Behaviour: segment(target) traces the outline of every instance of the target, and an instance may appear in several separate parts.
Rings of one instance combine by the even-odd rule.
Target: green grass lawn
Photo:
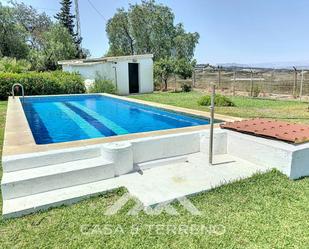
[[[153,216],[142,213],[137,216],[130,216],[126,215],[129,209],[134,206],[134,201],[129,202],[117,215],[111,216],[104,215],[106,208],[115,202],[126,190],[122,189],[94,198],[89,199],[68,207],[54,208],[48,211],[26,216],[21,218],[5,220],[0,219],[0,248],[116,248],[213,248],[308,248],[309,240],[309,177],[296,181],[291,181],[277,171],[273,171],[265,174],[256,175],[251,178],[220,187],[206,193],[202,193],[190,198],[193,204],[202,212],[202,216],[194,216],[185,211],[178,203],[174,205],[179,212],[180,216],[172,216],[165,213]],[[0,102],[0,122],[1,146],[2,143],[6,102]],[[194,109],[194,94],[183,95],[185,99],[177,103],[187,103],[181,106],[190,107],[189,98]],[[175,235],[172,230],[166,229],[169,225],[175,228],[186,227]],[[166,95],[147,95],[142,98],[163,99]],[[281,105],[270,102],[274,105],[266,107],[277,109]],[[186,230],[186,228],[200,228],[196,230]],[[294,108],[294,104],[286,103]],[[171,99],[170,104],[176,103]],[[157,225],[152,228],[148,225]],[[216,231],[220,231],[219,235]]]
[[[281,119],[293,122],[309,123],[309,118],[308,103],[301,103],[297,101],[280,101],[272,100],[254,99],[246,97],[231,97],[231,100],[235,103],[236,107],[216,107],[216,113],[218,113],[232,116],[246,118],[260,117]],[[166,104],[205,111],[209,111],[209,107],[201,106],[197,105],[197,100],[204,94],[200,92],[179,93],[169,92],[160,92],[160,93],[137,95],[131,96],[134,98]]]

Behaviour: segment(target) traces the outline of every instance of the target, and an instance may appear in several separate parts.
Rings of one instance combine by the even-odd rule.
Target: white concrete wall
[[[82,77],[86,80],[94,80],[96,77],[96,73],[98,73],[103,76],[107,78],[107,79],[114,80],[114,76],[110,63],[101,63],[99,64],[79,65],[63,65],[63,71],[70,72],[75,72],[80,73]]]
[[[236,156],[243,159],[253,163],[259,165],[265,166],[271,168],[276,168],[282,172],[290,177],[290,173],[292,160],[292,155],[294,146],[283,142],[244,134],[242,133],[231,131],[227,131],[228,135],[227,142],[227,153],[230,155]]]
[[[115,67],[117,74],[117,88],[118,94],[123,95],[129,95],[129,80],[128,63],[139,63],[139,93],[152,93],[154,88],[153,83],[153,62],[152,58],[141,58],[132,60],[124,59],[118,59],[114,61],[111,61],[99,63],[92,63],[80,65],[63,65],[63,71],[72,72],[76,72],[80,73],[85,80],[94,80],[97,72],[104,77],[113,81],[116,86]]]
[[[154,88],[153,77],[153,60],[151,59],[140,59],[139,61],[138,59],[139,67],[139,92],[142,93],[149,93],[153,92]]]
[[[134,163],[138,163],[165,158],[179,156],[192,153],[199,152],[200,150],[200,136],[198,132],[192,132],[194,133],[175,134],[146,138],[136,139],[131,141],[133,148],[133,157]]]
[[[128,95],[129,93],[129,84],[128,65],[128,61],[118,61],[116,65],[115,63],[114,66],[116,66],[117,72],[117,93],[121,95]]]
[[[141,59],[127,60],[117,60],[117,64],[112,65],[117,67],[117,82],[118,94],[123,95],[128,95],[129,93],[129,79],[128,64],[131,63],[138,63],[139,65],[139,93],[149,93],[153,92],[154,87],[153,84],[153,62],[152,58],[139,58]]]

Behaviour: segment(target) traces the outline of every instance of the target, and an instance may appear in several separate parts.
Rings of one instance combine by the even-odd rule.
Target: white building
[[[85,80],[85,82],[93,82],[97,74],[99,74],[105,78],[113,81],[117,89],[117,93],[121,95],[126,95],[134,93],[148,93],[153,92],[153,54],[145,54],[143,55],[120,56],[116,57],[105,57],[92,59],[74,60],[59,61],[58,64],[62,65],[63,71],[80,73]]]

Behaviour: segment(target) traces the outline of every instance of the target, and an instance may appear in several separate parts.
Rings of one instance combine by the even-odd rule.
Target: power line
[[[105,17],[93,4],[90,0],[87,0],[90,5],[97,13],[98,14],[103,18],[103,20],[107,22],[107,18],[105,18]]]

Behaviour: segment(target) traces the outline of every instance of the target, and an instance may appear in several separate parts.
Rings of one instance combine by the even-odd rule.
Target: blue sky
[[[297,61],[309,61],[309,0],[160,0],[159,2],[171,7],[175,15],[175,22],[183,22],[187,31],[197,31],[200,35],[200,40],[195,52],[195,57],[199,63],[229,63],[233,62],[240,63],[255,63]],[[108,42],[105,31],[106,20],[112,17],[118,7],[128,7],[129,2],[134,3],[140,1],[110,0],[79,0],[83,41],[83,46],[89,49],[93,58],[101,56],[108,50]],[[59,0],[24,0],[23,2],[49,14],[54,15],[59,8]],[[99,13],[92,8],[89,1],[95,6]],[[0,0],[2,3],[7,0]]]

